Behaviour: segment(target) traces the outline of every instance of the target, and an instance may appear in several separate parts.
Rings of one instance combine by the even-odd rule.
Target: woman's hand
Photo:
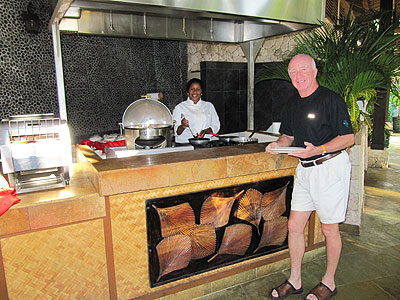
[[[189,121],[185,118],[184,117],[181,121],[181,125],[184,129],[185,128],[189,127]]]
[[[212,130],[209,126],[209,128],[201,130],[199,134],[197,136],[198,138],[202,138],[206,135],[204,134],[208,134],[212,132]]]
[[[182,118],[181,121],[181,125],[178,126],[177,131],[176,130],[177,135],[181,135],[184,130],[189,127],[189,122],[186,118]]]
[[[201,130],[203,131],[200,131],[200,133],[198,133],[197,137],[199,138],[203,138],[205,135],[205,130]]]

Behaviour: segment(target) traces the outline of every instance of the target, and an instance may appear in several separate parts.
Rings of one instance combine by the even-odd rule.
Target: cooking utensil
[[[255,127],[252,132],[249,136],[248,138],[251,139],[253,135],[254,135],[257,130]]]
[[[189,125],[188,124],[189,131],[190,129],[191,135],[195,138],[197,138],[197,135],[194,135]],[[184,117],[185,118],[184,114],[181,114],[181,121]]]
[[[236,138],[232,138],[231,141],[235,143],[242,144],[253,143],[257,143],[258,141],[258,139],[257,138],[241,137],[234,137]]]
[[[197,138],[197,135],[194,135],[189,125],[188,126],[188,127],[191,133],[194,138]]]
[[[208,133],[216,137],[221,137],[219,135],[212,132]]]
[[[230,143],[233,138],[237,138],[239,136],[219,136],[219,140],[220,140],[226,143]]]
[[[194,146],[195,147],[203,146],[208,144],[210,140],[209,138],[191,138],[189,139],[188,139],[190,144]]]

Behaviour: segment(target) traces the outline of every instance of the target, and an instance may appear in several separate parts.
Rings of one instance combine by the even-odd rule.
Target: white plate
[[[306,149],[305,148],[299,147],[278,147],[270,149],[269,150],[280,153],[289,153],[293,151],[302,150]]]

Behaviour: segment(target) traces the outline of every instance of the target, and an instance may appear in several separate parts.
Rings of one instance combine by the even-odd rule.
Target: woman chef
[[[175,139],[175,143],[189,143],[188,139],[193,137],[193,135],[200,137],[211,137],[210,132],[217,133],[220,128],[220,122],[215,109],[212,103],[201,100],[202,92],[202,83],[200,79],[194,78],[187,83],[187,90],[188,96],[187,100],[182,102],[176,106],[173,112],[173,119],[175,123],[174,127]],[[192,136],[191,130],[193,132]]]

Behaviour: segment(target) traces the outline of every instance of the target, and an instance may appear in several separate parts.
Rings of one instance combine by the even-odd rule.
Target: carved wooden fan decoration
[[[164,239],[156,246],[159,262],[159,275],[157,281],[164,275],[183,268],[187,267],[190,261],[192,253],[191,240],[189,236],[181,235],[174,235],[176,236],[171,236]]]
[[[280,217],[271,221],[267,221],[264,223],[263,232],[260,242],[255,252],[264,247],[268,246],[277,245],[277,246],[282,245],[285,240],[287,236],[288,230],[288,219],[285,217]]]
[[[200,259],[212,254],[215,250],[216,246],[216,234],[214,226],[211,224],[205,224],[203,225],[196,225],[190,237],[191,237],[192,255],[192,259]]]
[[[217,253],[213,257],[208,260],[208,262],[212,260],[219,255],[223,254],[240,255],[245,254],[250,244],[252,236],[252,226],[245,224],[233,224],[233,225],[226,227],[224,235],[222,240],[221,245]]]
[[[289,183],[281,188],[275,190],[270,192],[264,193],[261,203],[262,209],[262,213],[263,219],[267,221],[272,220],[277,218],[286,211],[286,193],[287,187]]]
[[[244,192],[244,189],[232,197],[219,197],[211,195],[205,201],[201,209],[200,222],[202,224],[214,224],[215,227],[222,227],[228,223],[231,210],[233,204],[235,200],[241,196]]]
[[[255,189],[251,188],[246,191],[244,196],[239,200],[239,205],[237,211],[235,212],[235,216],[240,219],[245,220],[251,223],[257,227],[257,230],[261,219],[261,205],[262,193]]]
[[[153,205],[157,212],[160,218],[160,222],[161,232],[162,237],[167,237],[178,234],[190,235],[192,233],[195,222],[195,218],[193,210],[191,206],[187,203],[183,203],[178,205],[165,208],[158,208]]]

